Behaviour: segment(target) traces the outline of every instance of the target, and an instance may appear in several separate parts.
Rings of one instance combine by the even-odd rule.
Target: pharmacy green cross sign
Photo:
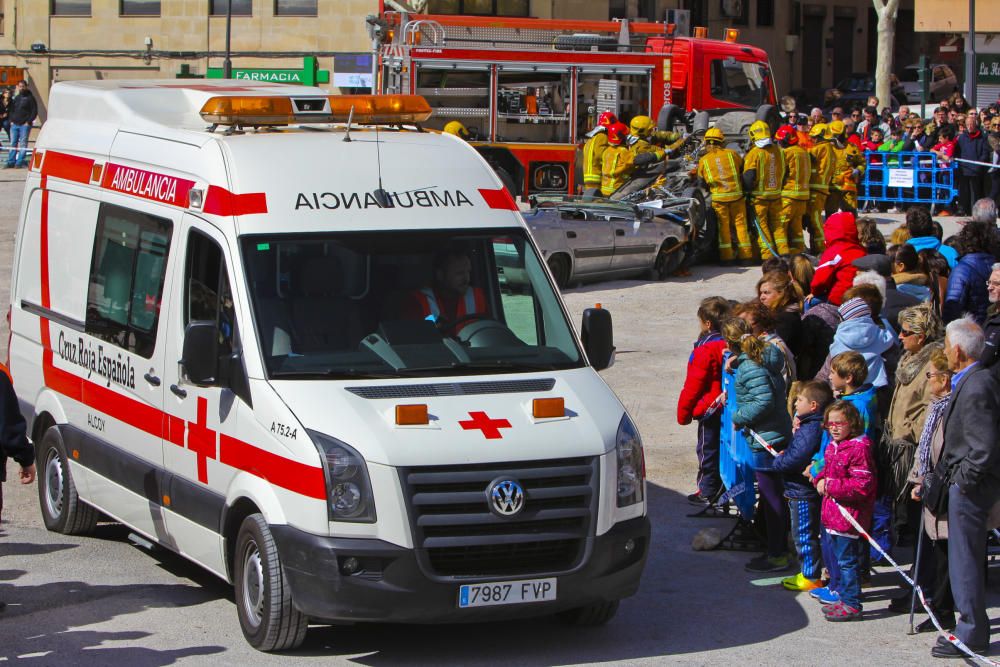
[[[232,78],[239,80],[258,81],[293,84],[312,86],[319,84],[326,84],[330,82],[330,71],[318,69],[317,57],[307,55],[303,60],[303,68],[296,69],[232,68]],[[223,79],[223,68],[207,68],[207,79]]]

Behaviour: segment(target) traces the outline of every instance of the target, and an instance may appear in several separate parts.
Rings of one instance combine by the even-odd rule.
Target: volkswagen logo
[[[523,509],[525,497],[524,490],[518,482],[510,479],[498,479],[491,483],[486,491],[488,504],[492,512],[498,516],[507,517],[515,516]]]

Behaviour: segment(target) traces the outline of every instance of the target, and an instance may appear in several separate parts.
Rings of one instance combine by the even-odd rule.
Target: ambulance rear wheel
[[[290,589],[285,579],[276,545],[264,518],[259,512],[245,518],[238,532],[235,553],[235,600],[241,628],[246,639],[254,648],[266,652],[292,649],[301,645],[305,638],[309,619],[293,607]]]
[[[616,615],[619,605],[619,600],[613,600],[594,603],[586,606],[566,611],[559,614],[559,619],[568,624],[586,627],[594,627],[606,624]]]
[[[43,436],[37,453],[38,491],[43,521],[48,530],[64,534],[75,535],[89,534],[94,531],[100,515],[97,510],[80,499],[69,467],[66,450],[59,430],[55,426],[48,428]]]

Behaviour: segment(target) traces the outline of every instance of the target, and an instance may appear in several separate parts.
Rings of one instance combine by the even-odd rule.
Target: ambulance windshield
[[[255,323],[269,377],[279,379],[440,376],[563,369],[582,366],[584,362],[560,303],[524,230],[514,228],[490,231],[408,231],[329,233],[309,235],[258,235],[242,237],[242,251],[253,302]]]

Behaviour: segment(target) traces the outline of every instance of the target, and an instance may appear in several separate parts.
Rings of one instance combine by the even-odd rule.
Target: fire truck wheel
[[[561,289],[565,289],[568,285],[570,274],[570,264],[568,258],[561,254],[551,256],[548,260],[548,265],[555,281],[557,286]]]
[[[657,129],[661,131],[672,131],[677,124],[682,124],[684,120],[684,110],[677,105],[671,104],[667,104],[661,108],[657,118]]]
[[[572,625],[588,627],[600,626],[606,624],[615,616],[619,606],[619,600],[599,602],[575,609],[568,610],[559,614],[559,618],[564,622]]]
[[[298,647],[304,641],[308,625],[308,618],[295,609],[292,603],[290,590],[285,580],[277,548],[263,515],[255,512],[244,519],[238,534],[235,552],[235,600],[241,628],[246,639],[254,648],[265,652],[286,650]]]
[[[93,533],[100,515],[97,510],[84,502],[79,498],[69,466],[65,446],[57,427],[53,426],[46,430],[37,453],[38,468],[38,492],[44,524],[48,530],[64,534],[79,535]]]

